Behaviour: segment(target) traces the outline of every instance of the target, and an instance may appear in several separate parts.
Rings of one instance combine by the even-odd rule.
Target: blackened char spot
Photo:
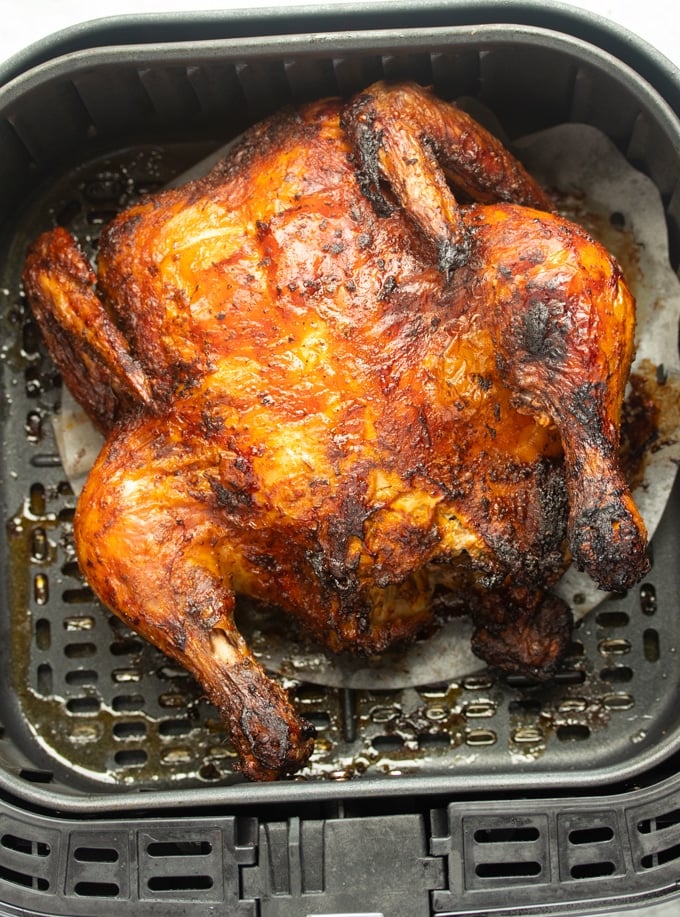
[[[186,631],[183,625],[174,621],[168,621],[165,625],[165,631],[170,644],[181,653],[185,650],[187,636]]]
[[[439,271],[448,279],[454,271],[465,266],[469,260],[472,248],[471,241],[469,234],[465,233],[462,237],[455,242],[449,238],[444,238],[437,241],[437,262]]]
[[[574,390],[568,406],[571,414],[583,429],[583,435],[606,456],[611,454],[613,450],[612,445],[605,434],[603,426],[603,402],[606,395],[606,383],[589,381],[584,383]]]
[[[374,130],[373,125],[360,124],[357,131],[357,143],[361,158],[362,166],[357,173],[359,184],[363,194],[370,202],[378,216],[387,217],[395,210],[393,206],[387,199],[381,189],[378,156],[382,143],[382,132]]]
[[[330,558],[321,550],[308,550],[305,556],[320,584],[326,589],[341,596],[354,594],[358,588],[358,582],[355,572],[349,568],[336,558]]]
[[[396,278],[392,275],[386,276],[386,278],[378,294],[378,301],[384,301],[397,289],[397,283]]]
[[[526,308],[522,315],[522,343],[528,355],[543,360],[549,360],[553,363],[561,363],[565,357],[565,336],[568,330],[564,314],[564,305],[558,301],[545,301],[537,297],[529,300]]]
[[[201,428],[206,438],[210,439],[219,434],[223,428],[224,424],[222,418],[218,415],[212,414],[208,409],[201,412]]]
[[[635,523],[631,520],[621,502],[614,494],[610,501],[584,510],[571,526],[570,543],[575,563],[579,569],[586,570],[604,591],[623,592],[639,581],[648,572],[650,564],[645,541]]]
[[[322,250],[326,253],[335,255],[340,254],[345,250],[345,245],[342,241],[338,241],[322,246]]]
[[[602,400],[606,390],[605,383],[588,381],[582,384],[574,390],[570,405],[572,413],[579,423],[588,428],[601,427]]]
[[[244,507],[252,505],[252,496],[248,491],[227,487],[220,481],[214,478],[210,478],[210,485],[217,501],[218,505],[226,509],[234,509],[239,506]]]
[[[342,499],[337,512],[326,518],[318,533],[318,546],[306,552],[306,558],[322,587],[342,597],[351,595],[357,592],[359,585],[356,569],[358,557],[348,562],[348,549],[351,538],[361,537],[367,511],[362,498],[363,488],[358,482],[354,482]]]
[[[492,386],[493,380],[488,376],[478,373],[472,373],[472,378],[478,385],[483,392],[488,392]]]
[[[353,141],[358,160],[357,178],[361,191],[371,204],[378,216],[389,216],[394,209],[381,190],[379,155],[382,144],[382,131],[375,126],[374,117],[368,109],[374,99],[368,94],[363,94],[344,110],[341,117],[341,124]]]
[[[527,352],[533,355],[541,355],[544,345],[547,332],[549,316],[547,308],[544,303],[537,301],[531,304],[523,316],[523,330],[524,344]]]
[[[249,563],[262,569],[270,573],[278,573],[282,572],[282,566],[277,557],[271,554],[255,550],[244,549],[244,555]]]

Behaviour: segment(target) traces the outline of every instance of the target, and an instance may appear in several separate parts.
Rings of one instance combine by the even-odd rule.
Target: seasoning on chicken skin
[[[634,303],[616,262],[584,230],[552,213],[550,200],[504,148],[466,114],[417,86],[376,84],[347,103],[332,98],[280,113],[250,129],[235,150],[206,177],[145,199],[113,220],[101,237],[96,275],[67,231],[57,228],[38,239],[28,255],[24,285],[53,357],[72,391],[108,438],[78,503],[74,534],[81,570],[101,600],[132,627],[192,672],[223,715],[247,777],[270,780],[301,769],[313,749],[313,730],[295,711],[281,685],[265,674],[233,624],[235,597],[241,593],[280,607],[330,650],[375,653],[424,631],[442,610],[473,615],[475,652],[506,671],[550,675],[568,646],[572,616],[564,603],[548,593],[572,558],[605,590],[626,588],[647,570],[645,530],[618,465],[619,415],[633,350]]]

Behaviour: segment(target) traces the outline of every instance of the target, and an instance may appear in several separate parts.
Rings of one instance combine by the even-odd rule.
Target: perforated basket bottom
[[[4,442],[8,451],[7,504],[13,511],[8,525],[11,583],[9,667],[14,697],[2,716],[7,725],[0,747],[16,742],[37,766],[31,777],[49,782],[56,788],[169,788],[237,781],[234,754],[216,712],[190,677],[101,608],[80,576],[72,540],[73,497],[56,453],[50,419],[60,400],[59,381],[45,353],[21,295],[18,277],[26,241],[54,222],[68,226],[93,253],[100,227],[142,192],[159,187],[205,152],[196,145],[120,151],[69,171],[32,202],[17,233],[4,277],[7,389],[11,395]],[[646,582],[629,595],[607,600],[577,628],[565,667],[549,686],[498,676],[485,670],[451,682],[398,691],[349,691],[285,681],[295,702],[318,731],[315,754],[300,779],[409,775],[448,776],[484,784],[496,773],[556,784],[601,772],[603,778],[631,772],[675,744],[678,726],[672,674],[677,635],[675,598],[678,593],[672,550],[663,525],[656,541],[654,570]]]

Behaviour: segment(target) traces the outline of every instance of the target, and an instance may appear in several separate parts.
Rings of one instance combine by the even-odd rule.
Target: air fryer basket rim
[[[470,12],[497,11],[504,15],[487,22],[481,15],[472,30],[469,22],[438,22],[433,25],[413,24],[404,29],[393,28],[383,22],[352,22],[351,16],[359,14],[360,7],[349,4],[342,28],[323,30],[323,16],[311,32],[291,29],[284,32],[251,33],[247,30],[223,37],[202,36],[191,40],[177,38],[173,29],[167,39],[145,38],[145,33],[170,21],[177,27],[192,22],[181,14],[159,20],[156,16],[117,17],[85,23],[75,29],[64,30],[29,47],[15,66],[16,56],[0,66],[0,105],[31,89],[31,82],[67,74],[71,68],[117,62],[123,54],[139,53],[152,63],[162,63],[165,57],[178,64],[189,60],[197,51],[224,56],[229,59],[254,52],[263,57],[284,57],[294,51],[299,56],[318,56],[331,47],[347,53],[374,50],[434,49],[454,37],[461,43],[466,33],[471,47],[486,35],[495,34],[496,40],[512,43],[518,36],[548,46],[554,40],[558,45],[573,44],[574,50],[619,76],[624,75],[644,92],[648,105],[660,102],[667,108],[668,125],[677,127],[676,114],[680,114],[680,69],[653,48],[629,33],[595,17],[579,24],[579,11],[560,3],[551,4],[550,10],[558,15],[553,23],[550,16],[538,24],[511,16],[513,9],[533,10],[536,15],[546,9],[532,0],[519,4],[488,0],[479,6],[472,4]],[[420,1],[424,10],[448,13],[467,8],[465,4]],[[592,29],[596,25],[612,40],[599,44],[582,32],[586,23]],[[248,9],[218,21],[223,27],[231,22],[250,21]],[[110,30],[122,30],[126,40],[120,44],[112,40]],[[384,14],[399,9],[400,5],[384,4]],[[376,14],[384,3],[380,2],[367,8]],[[214,19],[206,17],[206,28],[215,27]],[[581,28],[563,30],[563,26],[580,24]],[[323,11],[328,15],[337,8],[325,7]],[[270,10],[274,20],[281,9]],[[638,67],[640,57],[646,66]],[[75,32],[78,41],[70,41]],[[402,8],[411,12],[407,3]]]
[[[232,39],[236,37],[340,32],[378,27],[408,29],[441,25],[479,26],[495,23],[544,28],[583,39],[627,63],[652,84],[676,111],[680,114],[680,68],[656,48],[625,28],[602,16],[558,0],[547,5],[538,0],[439,0],[373,0],[369,7],[355,0],[335,5],[310,4],[290,9],[275,6],[267,8],[238,8],[224,12],[204,10],[180,12],[127,14],[87,20],[39,39],[0,64],[0,87],[14,77],[44,61],[81,49],[91,50],[101,45],[154,44],[160,41],[196,41],[208,36]]]
[[[652,108],[666,130],[676,137],[680,148],[680,126],[671,107],[637,71],[583,38],[546,29],[506,23],[479,27],[470,35],[468,25],[392,30],[384,28],[338,31],[322,36],[310,46],[309,35],[280,34],[223,39],[202,39],[199,44],[178,41],[152,46],[145,42],[75,50],[61,54],[67,36],[62,32],[55,40],[55,49],[60,56],[49,58],[49,42],[38,50],[44,61],[29,69],[31,55],[37,56],[36,49],[29,53],[24,71],[0,90],[0,103],[14,104],[44,81],[68,75],[75,68],[103,67],[135,54],[145,54],[150,61],[186,62],[199,53],[222,54],[232,58],[255,51],[277,57],[283,54],[320,54],[336,48],[346,51],[422,48],[445,44],[447,35],[475,45],[484,35],[509,44],[518,37],[554,47],[569,48],[614,75],[624,74],[644,105]],[[404,793],[433,794],[466,793],[466,784],[449,778],[404,778],[385,780],[364,779],[349,783],[293,783],[200,788],[191,791],[127,792],[83,798],[59,797],[59,809],[74,812],[142,810],[157,808],[199,807],[224,803],[235,805],[279,801],[283,789],[286,801],[302,802],[308,799],[336,799],[341,797],[392,796]],[[0,776],[0,787],[8,796],[47,808],[54,806],[54,796],[47,787],[31,786],[10,774]],[[590,788],[603,787],[630,774],[617,769],[579,774],[579,785]],[[470,12],[503,10],[507,16],[518,7],[536,13],[543,8],[537,3],[521,4],[489,3],[481,7],[473,4],[463,7]],[[384,11],[451,11],[453,5],[424,3],[415,6],[384,4]],[[513,790],[537,788],[536,774],[513,775]],[[499,772],[486,783],[488,791],[501,793],[507,789],[508,774]],[[90,34],[105,36],[110,23],[89,24],[77,38],[82,44]],[[675,749],[675,745],[649,755],[639,767],[649,770]],[[127,26],[133,34],[139,18],[116,17],[114,27]],[[360,6],[347,6],[353,16],[359,17]],[[550,780],[538,781],[543,791],[551,788]],[[239,16],[220,18],[220,22],[238,21]],[[561,15],[567,17],[567,6],[559,8]],[[581,25],[588,20],[581,16],[577,21]],[[637,48],[638,53],[646,54],[645,48]],[[183,16],[174,23],[186,21]]]
[[[680,120],[674,108],[652,84],[628,63],[586,40],[571,34],[535,26],[516,25],[511,23],[494,23],[477,26],[472,30],[467,25],[439,26],[433,28],[413,27],[406,30],[367,28],[326,33],[247,36],[238,36],[228,39],[204,39],[194,42],[179,41],[131,44],[120,46],[106,44],[87,50],[77,50],[45,60],[4,85],[0,84],[0,111],[10,111],[32,92],[51,83],[119,63],[124,55],[131,61],[137,54],[153,65],[190,65],[197,55],[215,56],[226,61],[236,61],[253,53],[261,60],[284,60],[292,54],[313,59],[331,51],[348,54],[429,51],[446,48],[451,39],[474,48],[482,39],[511,47],[519,38],[542,49],[552,49],[566,53],[572,52],[580,62],[593,65],[601,74],[616,80],[625,79],[627,88],[635,94],[641,109],[653,114],[655,121],[678,148],[680,144]],[[673,81],[680,89],[680,70]]]

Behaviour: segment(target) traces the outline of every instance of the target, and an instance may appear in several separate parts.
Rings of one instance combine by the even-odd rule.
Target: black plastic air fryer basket
[[[113,19],[60,34],[6,63],[0,71],[0,262],[2,502],[0,632],[0,913],[56,915],[334,915],[589,914],[679,906],[680,852],[680,706],[676,700],[680,669],[680,546],[676,537],[680,492],[676,486],[652,545],[653,570],[639,588],[606,600],[577,627],[565,667],[549,686],[480,670],[450,681],[400,690],[356,690],[320,687],[288,678],[290,693],[318,730],[317,750],[309,773],[270,785],[247,784],[234,775],[232,753],[215,714],[191,679],[121,625],[94,601],[77,570],[71,528],[75,501],[56,452],[50,417],[60,403],[61,387],[25,306],[19,279],[26,243],[55,221],[69,227],[94,251],[99,228],[127,201],[164,183],[251,123],[290,101],[354,92],[378,78],[406,78],[432,85],[444,98],[472,98],[494,113],[508,140],[565,121],[598,127],[658,187],[666,216],[672,268],[680,265],[680,75],[664,58],[603,21],[558,5],[487,3],[397,3],[266,12]]]

